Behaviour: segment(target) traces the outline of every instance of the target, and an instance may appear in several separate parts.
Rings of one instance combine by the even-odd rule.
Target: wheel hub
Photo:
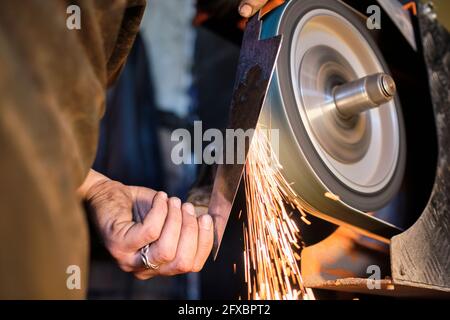
[[[303,124],[316,151],[325,165],[339,181],[355,192],[370,194],[380,192],[389,183],[398,164],[400,137],[395,101],[391,101],[381,105],[380,107],[345,117],[336,106],[334,91],[337,87],[370,75],[385,72],[375,53],[360,32],[344,18],[335,12],[324,9],[316,9],[305,15],[298,24],[292,39],[290,55],[291,73],[296,102]]]

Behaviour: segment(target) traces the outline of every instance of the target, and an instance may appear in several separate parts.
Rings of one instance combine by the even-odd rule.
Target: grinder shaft
[[[334,90],[334,101],[339,114],[345,118],[349,118],[367,110],[378,107],[392,100],[396,93],[396,86],[394,80],[390,75],[383,73],[372,74],[354,81],[337,86]]]

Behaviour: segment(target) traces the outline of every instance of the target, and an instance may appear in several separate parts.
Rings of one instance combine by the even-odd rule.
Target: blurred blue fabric
[[[164,189],[163,178],[163,171],[161,165],[160,149],[157,136],[158,120],[154,99],[154,91],[152,86],[146,49],[140,36],[138,36],[123,71],[115,86],[108,91],[106,111],[101,123],[100,137],[97,155],[93,168],[112,179],[117,180],[125,184],[144,186],[159,190]]]

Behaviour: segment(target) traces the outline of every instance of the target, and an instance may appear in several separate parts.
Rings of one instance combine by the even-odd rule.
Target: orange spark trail
[[[253,137],[245,168],[245,184],[247,215],[247,222],[244,226],[244,245],[245,277],[248,287],[248,299],[312,299],[311,291],[304,288],[299,266],[300,251],[303,245],[301,241],[300,230],[290,216],[293,210],[297,210],[301,215],[301,221],[310,225],[298,196],[281,173],[282,167],[270,144],[270,138],[265,130],[257,128]]]

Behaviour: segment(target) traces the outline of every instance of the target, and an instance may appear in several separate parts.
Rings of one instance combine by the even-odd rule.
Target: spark
[[[253,137],[244,171],[245,177],[244,181],[246,195],[247,221],[244,225],[244,245],[245,277],[248,287],[248,298],[257,300],[262,299],[314,299],[312,291],[304,287],[299,265],[300,252],[303,247],[299,228],[292,218],[293,211],[299,212],[301,220],[304,224],[310,225],[299,197],[293,189],[291,185],[282,175],[282,167],[270,144],[270,138],[266,135],[269,130],[256,129]]]

